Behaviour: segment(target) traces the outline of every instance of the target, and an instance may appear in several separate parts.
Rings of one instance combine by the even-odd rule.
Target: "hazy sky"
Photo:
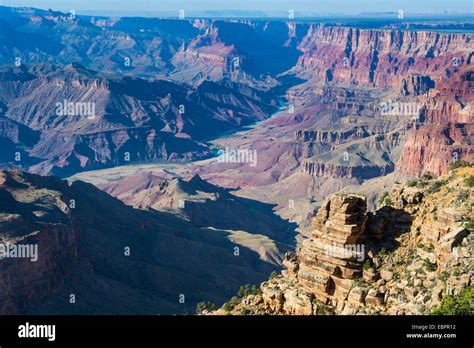
[[[177,11],[181,9],[189,11],[218,10],[251,10],[274,11],[287,11],[291,8],[295,11],[308,11],[316,13],[325,13],[329,12],[340,13],[384,12],[402,9],[406,12],[438,12],[442,11],[459,12],[474,11],[474,0],[0,0],[0,5],[9,6],[28,6],[46,9],[50,8],[58,10],[95,11],[100,10],[133,11],[141,10],[146,11]]]

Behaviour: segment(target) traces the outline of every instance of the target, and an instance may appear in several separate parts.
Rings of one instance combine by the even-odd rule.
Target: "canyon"
[[[260,282],[273,270],[281,268],[277,250],[267,247],[268,253],[261,253],[261,243],[270,243],[265,236],[259,236],[254,229],[247,233],[227,231],[224,220],[218,220],[222,225],[211,229],[206,221],[199,225],[179,216],[160,211],[135,209],[91,185],[78,181],[71,183],[52,177],[44,177],[17,171],[1,171],[0,176],[0,244],[24,246],[37,246],[38,260],[27,258],[4,258],[0,260],[0,314],[192,314],[199,301],[223,301],[245,281]],[[260,214],[253,212],[261,222],[255,228],[280,234],[275,239],[285,236],[286,223],[269,213],[267,208],[260,204]],[[244,202],[249,205],[258,203]]]
[[[263,283],[258,294],[216,311],[220,314],[425,314],[442,301],[444,280],[455,293],[473,283],[462,267],[469,267],[470,233],[464,226],[472,190],[462,181],[472,174],[472,167],[452,171],[453,164],[469,163],[473,157],[474,44],[472,31],[467,23],[430,25],[419,23],[360,23],[249,19],[173,19],[128,17],[72,16],[52,10],[0,8],[0,223],[0,242],[37,244],[41,253],[38,261],[0,259],[0,314],[60,314],[194,314],[197,303],[210,301],[222,306],[242,284],[260,284],[273,271],[283,273]],[[426,259],[439,266],[425,285],[420,272]],[[230,160],[229,151],[255,154],[251,160]],[[366,250],[346,250],[346,245],[364,245]],[[74,305],[67,301],[72,293],[79,299]],[[408,282],[418,293],[406,293]],[[25,274],[24,281],[14,280],[17,273]],[[403,289],[395,283],[407,277]],[[120,302],[122,297],[135,299],[130,303]],[[407,184],[417,179],[416,188]],[[455,193],[465,198],[458,203]],[[359,262],[360,253],[368,263]]]

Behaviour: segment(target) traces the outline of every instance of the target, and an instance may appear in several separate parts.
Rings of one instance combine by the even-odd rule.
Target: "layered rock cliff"
[[[374,30],[342,27],[318,24],[309,25],[307,33],[297,47],[304,52],[295,67],[296,71],[316,80],[347,84],[352,83],[358,85],[396,88],[407,83],[406,78],[411,74],[421,74],[430,76],[424,81],[438,81],[457,68],[470,63],[472,52],[472,34],[442,34],[432,31],[418,31]],[[458,66],[453,66],[453,58],[457,59]]]
[[[424,110],[421,115],[421,121],[410,130],[397,167],[399,171],[414,176],[419,176],[425,173],[440,175],[447,172],[449,163],[462,159],[470,159],[473,153],[474,113],[473,109],[474,93],[474,71],[472,67],[466,67],[456,71],[451,79],[444,79],[438,84],[437,89],[432,91],[429,96],[424,98]]]
[[[426,314],[438,305],[445,296],[458,294],[473,284],[473,218],[472,207],[474,168],[473,164],[452,170],[451,175],[435,179],[427,178],[396,185],[391,193],[386,193],[380,203],[381,207],[373,213],[367,213],[365,198],[354,194],[337,194],[322,205],[313,221],[313,232],[310,238],[304,240],[295,255],[287,254],[284,263],[287,268],[281,275],[272,276],[270,280],[261,284],[260,291],[229,303],[214,314],[379,314]],[[474,314],[473,307],[463,310]]]
[[[383,163],[365,163],[369,166],[386,167],[373,173],[381,176],[394,168],[401,173],[416,176],[429,172],[436,174],[446,173],[450,153],[456,152],[459,159],[470,155],[472,114],[472,34],[465,32],[452,33],[429,30],[397,30],[408,26],[405,22],[374,29],[317,23],[247,20],[176,20],[136,18],[102,19],[77,16],[73,21],[61,12],[33,10],[18,12],[8,8],[2,8],[5,37],[21,37],[27,44],[20,50],[9,40],[2,38],[0,63],[11,63],[2,57],[17,57],[21,66],[47,62],[61,67],[75,61],[87,69],[66,69],[55,74],[47,74],[41,67],[27,71],[4,71],[3,80],[21,82],[22,88],[9,82],[2,85],[2,103],[8,105],[5,115],[29,128],[68,131],[88,130],[77,138],[50,143],[43,139],[28,164],[41,161],[51,147],[67,149],[66,153],[54,153],[54,163],[43,163],[33,169],[42,173],[69,174],[74,171],[124,163],[122,152],[139,152],[134,161],[191,160],[209,156],[210,152],[199,143],[269,116],[275,103],[258,92],[271,91],[272,97],[285,95],[293,111],[273,124],[277,129],[279,140],[259,139],[252,144],[263,152],[265,180],[252,173],[248,175],[265,184],[300,170],[304,160],[332,148],[317,148],[320,141],[335,146],[364,139],[373,146],[366,146],[363,158],[375,150],[384,158]],[[413,103],[422,110],[414,125],[408,124],[414,119],[404,110],[389,111],[402,120],[383,129],[384,134],[396,131],[400,136],[397,146],[386,148],[369,135],[380,134],[373,124],[388,117],[380,109],[380,103]],[[54,117],[54,103],[59,98],[95,102],[100,124],[77,124],[77,118]],[[88,69],[162,80],[149,83],[128,78],[118,82],[95,76]],[[362,116],[371,118],[365,128],[339,129],[344,118],[358,119]],[[348,168],[323,170],[325,176],[338,179],[341,173],[355,173],[347,163],[335,163]],[[163,78],[190,85],[197,90],[172,85]],[[284,157],[290,169],[280,168],[280,157]],[[49,93],[29,93],[34,89],[47,88]],[[107,148],[104,154],[97,150],[98,143]],[[35,36],[23,28],[30,27],[39,35]],[[186,105],[186,113],[180,113],[180,105]],[[288,137],[296,138],[296,143],[287,142]],[[32,102],[41,107],[27,108]]]
[[[272,97],[247,87],[243,88],[234,83],[217,84],[208,81],[193,89],[165,80],[152,81],[126,77],[107,76],[75,64],[63,68],[45,64],[28,66],[0,68],[1,99],[9,106],[0,115],[3,131],[0,135],[8,145],[4,152],[5,164],[20,165],[37,173],[67,176],[81,170],[94,169],[136,162],[179,161],[189,161],[211,156],[212,150],[203,142],[223,133],[267,117],[274,109]],[[24,155],[16,158],[17,151]]]

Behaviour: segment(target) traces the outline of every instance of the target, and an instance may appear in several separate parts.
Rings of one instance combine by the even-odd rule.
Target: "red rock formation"
[[[299,251],[298,256],[301,261],[298,273],[299,282],[310,292],[315,294],[316,298],[325,303],[330,299],[336,299],[345,300],[352,286],[352,279],[362,275],[361,261],[364,257],[364,252],[361,248],[352,250],[353,246],[360,245],[364,238],[366,215],[366,202],[364,197],[340,194],[327,201],[321,206],[313,222],[314,228],[312,238],[304,241]]]
[[[462,159],[470,159],[474,151],[473,147],[474,115],[473,107],[474,95],[474,70],[468,67],[460,70],[452,79],[446,79],[440,82],[437,90],[432,92],[432,96],[426,98],[421,125],[412,129],[409,133],[398,164],[397,169],[402,172],[414,176],[418,176],[428,172],[435,175],[440,175],[447,172],[449,163]]]
[[[385,175],[393,171],[394,167],[393,165],[381,165],[383,166],[371,165],[364,166],[362,165],[356,166],[319,163],[304,161],[303,164],[303,172],[309,175],[313,176],[331,178],[355,178],[363,180]]]
[[[374,86],[383,88],[400,86],[403,80],[410,74],[418,74],[429,75],[430,79],[437,81],[446,76],[447,71],[454,72],[453,59],[457,59],[459,66],[468,64],[472,45],[472,36],[468,34],[442,34],[435,32],[428,32],[356,29],[316,24],[309,26],[307,34],[298,46],[303,52],[294,70],[316,80],[347,84],[352,83],[363,86]]]

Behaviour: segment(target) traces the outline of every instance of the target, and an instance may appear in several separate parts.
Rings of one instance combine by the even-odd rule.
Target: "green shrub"
[[[235,307],[228,301],[229,302],[224,303],[223,307],[221,307],[225,310],[223,311],[229,312]]]
[[[326,314],[325,309],[323,305],[317,305],[316,314],[317,315],[324,315]]]
[[[244,308],[240,311],[240,315],[250,315],[251,313],[251,312],[248,308]]]
[[[432,194],[440,191],[441,187],[445,184],[445,181],[441,181],[443,180],[434,182],[428,190],[429,191],[427,192]]]
[[[387,191],[385,191],[380,197],[378,202],[379,204],[379,206],[392,206],[392,202]]]
[[[421,178],[423,180],[432,180],[434,178],[433,174],[432,174],[428,172],[424,174],[423,174]]]
[[[465,227],[468,231],[473,232],[474,232],[474,220],[470,219],[466,220],[463,223],[464,229]]]
[[[256,285],[255,284],[251,286],[250,292],[252,295],[256,295],[260,293],[261,293],[261,292],[260,288]]]
[[[256,295],[261,292],[260,291],[259,287],[256,285],[252,285],[247,284],[240,287],[237,293],[238,298],[239,297],[242,298],[246,297],[250,295]]]
[[[274,271],[272,271],[270,275],[270,279],[273,279],[277,277],[278,276],[278,272]]]
[[[217,308],[216,304],[209,302],[199,302],[196,306],[196,312],[197,314],[201,314],[205,312],[215,311]]]
[[[428,272],[432,272],[436,271],[437,267],[437,265],[432,263],[427,259],[424,260],[424,265],[426,269]]]
[[[431,314],[436,315],[474,315],[474,286],[469,286],[456,295],[448,295],[443,298],[441,303],[432,310]]]
[[[380,197],[379,198],[379,202],[378,200],[379,205],[383,206],[384,204],[385,198],[386,200],[389,196],[389,194],[386,190],[385,193],[384,191]]]
[[[448,279],[450,275],[447,271],[443,271],[440,276],[440,280],[444,282]]]
[[[247,285],[240,286],[240,287],[237,293],[237,296],[241,298],[248,296],[250,293],[250,285],[247,284]]]
[[[414,187],[418,184],[417,180],[408,180],[406,183],[407,186],[410,187]]]
[[[354,287],[362,287],[368,284],[362,279],[363,278],[358,277],[354,279],[353,282]]]
[[[366,270],[370,269],[372,267],[371,264],[370,260],[368,258],[363,264],[363,269]]]
[[[470,163],[466,161],[462,160],[458,160],[450,164],[449,167],[450,170],[454,170],[462,167],[466,167],[470,165]]]
[[[474,187],[474,176],[470,175],[472,176],[470,176],[464,180],[465,184],[470,187]]]
[[[460,190],[457,194],[455,199],[455,203],[458,205],[462,203],[467,200],[470,196],[470,194],[465,190]]]

